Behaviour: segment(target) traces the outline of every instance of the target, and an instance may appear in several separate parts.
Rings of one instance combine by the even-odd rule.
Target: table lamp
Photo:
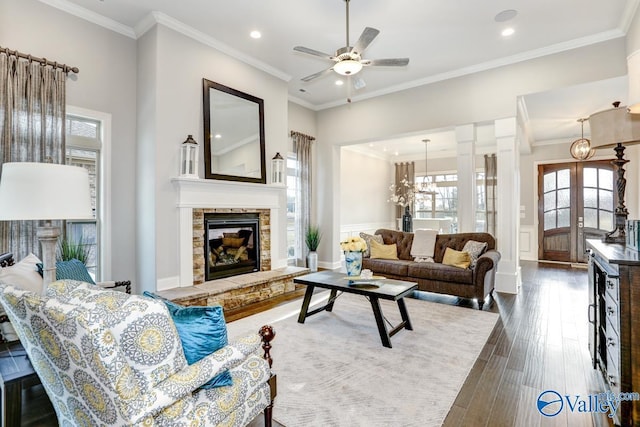
[[[629,160],[624,159],[624,151],[627,146],[640,143],[640,116],[629,113],[626,107],[620,107],[620,102],[614,102],[614,108],[592,114],[589,119],[591,134],[591,148],[596,149],[613,148],[616,154],[616,159],[611,162],[616,168],[617,175],[616,184],[618,202],[615,211],[615,229],[605,235],[603,241],[609,243],[625,243],[626,239],[625,225],[628,214],[624,199],[625,195],[626,183],[624,166]]]
[[[43,293],[51,282],[55,281],[56,273],[55,255],[57,242],[60,231],[59,227],[52,226],[51,220],[70,220],[93,219],[89,183],[88,171],[80,167],[47,163],[16,162],[18,163],[3,163],[0,178],[0,220],[45,220],[44,226],[37,227],[37,236],[42,246],[43,276]]]

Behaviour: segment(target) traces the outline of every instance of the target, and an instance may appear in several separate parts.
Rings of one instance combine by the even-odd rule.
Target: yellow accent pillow
[[[378,243],[374,240],[370,240],[370,259],[386,259],[397,260],[397,245],[395,244],[386,245]]]
[[[443,265],[448,265],[457,267],[465,269],[469,267],[471,262],[470,255],[468,252],[460,251],[455,250],[450,248],[446,248],[444,256],[442,262]]]

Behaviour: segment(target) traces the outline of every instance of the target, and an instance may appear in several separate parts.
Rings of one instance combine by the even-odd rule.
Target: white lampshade
[[[592,114],[589,118],[589,122],[591,134],[591,148],[609,148],[614,147],[619,143],[626,145],[630,145],[640,143],[640,115],[636,115],[628,113],[626,107],[619,107],[602,111]]]
[[[628,79],[628,111],[633,114],[640,114],[640,49],[627,57]]]
[[[88,171],[84,168],[72,166],[46,163],[17,162],[3,164],[0,179],[0,220],[76,220],[93,218],[91,202]]]

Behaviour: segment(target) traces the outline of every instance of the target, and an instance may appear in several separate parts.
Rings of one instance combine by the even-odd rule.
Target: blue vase
[[[345,251],[345,264],[346,268],[347,276],[360,276],[362,268],[362,264],[363,252]]]

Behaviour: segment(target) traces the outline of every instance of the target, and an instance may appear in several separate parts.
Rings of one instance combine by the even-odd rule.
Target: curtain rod
[[[291,137],[298,136],[300,136],[308,139],[312,141],[314,141],[316,138],[312,136],[299,132],[295,131],[291,131],[290,134]]]
[[[65,64],[61,64],[57,62],[47,60],[46,58],[41,58],[35,57],[31,55],[22,53],[15,50],[13,51],[7,48],[0,47],[0,53],[4,53],[9,56],[9,55],[41,63],[43,65],[49,65],[55,68],[62,68],[65,73],[72,72],[78,74],[80,70],[76,67],[72,67]]]

